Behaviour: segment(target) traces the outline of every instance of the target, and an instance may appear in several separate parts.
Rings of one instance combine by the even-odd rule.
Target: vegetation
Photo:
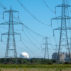
[[[32,64],[26,65],[28,64],[0,64],[0,68],[50,68],[48,69],[52,68],[63,69],[67,68],[71,68],[71,65],[69,64],[59,64],[47,65],[42,64],[44,65],[39,64],[41,65],[34,64],[30,65]]]
[[[64,71],[64,68],[66,70],[66,69],[71,69],[71,64],[56,64],[56,61],[55,60],[48,60],[48,59],[35,59],[33,58],[33,59],[21,59],[21,58],[17,59],[17,64],[14,63],[16,62],[16,59],[5,59],[3,58],[3,59],[0,59],[0,71],[10,71],[10,68],[12,71],[23,71],[24,70],[24,71],[59,71],[59,70],[63,70]],[[20,68],[21,70],[19,70]],[[15,69],[13,70],[13,69]],[[8,69],[8,70],[7,70]],[[68,70],[67,70],[68,71]]]
[[[36,58],[30,59],[24,59],[20,58],[16,59],[12,58],[8,58],[8,59],[3,58],[1,59],[0,60],[0,64],[16,64],[14,63],[21,64],[51,64],[57,62],[53,60],[43,59]]]
[[[70,69],[54,69],[42,68],[1,68],[0,71],[71,71]]]

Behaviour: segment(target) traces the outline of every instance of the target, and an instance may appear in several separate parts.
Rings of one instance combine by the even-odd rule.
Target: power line
[[[55,11],[52,10],[46,2],[47,1],[43,0],[43,2],[45,5],[51,12],[52,13],[56,15]],[[56,44],[56,40],[54,36],[54,41]],[[52,28],[52,26],[50,27]],[[53,30],[54,29],[52,29],[52,30]]]
[[[34,15],[23,5],[25,4],[21,4],[23,3],[19,1],[21,0],[17,0],[17,1],[20,5],[29,15],[33,17],[33,19],[35,19],[38,23],[46,25],[48,24],[46,24],[41,21]]]
[[[31,44],[32,43],[36,48],[37,46],[28,35],[24,32],[24,33],[26,36],[29,41],[30,39]]]
[[[0,1],[0,7],[4,8],[2,9],[8,9],[3,5]]]
[[[27,34],[29,34],[33,41],[34,39],[35,41],[36,42],[41,40],[37,39],[35,38],[37,38],[35,34],[34,34],[29,30],[25,28],[24,32],[25,30]],[[41,36],[41,38],[42,38],[42,37]]]
[[[32,48],[29,48],[29,45],[28,47],[22,39],[22,42],[27,49],[32,53],[34,53],[34,51],[30,49]],[[31,43],[32,43],[34,47],[36,44],[31,40],[30,39],[30,37],[29,37],[25,34],[28,39],[28,41],[29,39]],[[36,53],[35,53],[36,55],[38,54]],[[38,46],[36,46],[36,47],[37,47]]]
[[[22,22],[23,26],[24,27],[29,30],[36,35],[40,36],[41,37],[45,37],[39,33],[38,33],[34,31],[30,28],[24,24]]]
[[[33,52],[22,40],[22,44],[23,43],[25,48],[29,50],[32,54]]]
[[[48,9],[49,9],[51,13],[55,14],[55,13],[49,6],[46,2],[47,1],[43,0],[43,2]]]

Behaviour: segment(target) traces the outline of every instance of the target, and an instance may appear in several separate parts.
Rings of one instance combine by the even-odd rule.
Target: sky
[[[49,45],[49,53],[50,59],[52,54],[52,53],[56,51],[57,51],[58,47],[57,49],[56,46],[52,46],[58,44],[59,38],[59,32],[56,32],[54,37],[53,35],[53,28],[56,27],[57,27],[61,24],[56,23],[58,22],[56,21],[53,22],[53,27],[51,27],[51,19],[54,17],[59,15],[60,14],[60,10],[59,12],[60,9],[56,9],[58,13],[58,14],[55,15],[55,6],[62,3],[60,2],[63,0],[45,0],[49,7],[49,8],[45,5],[44,0],[19,0],[34,16],[42,22],[45,24],[40,23],[33,18],[25,9],[21,7],[21,6],[18,2],[17,0],[0,0],[0,23],[3,23],[8,21],[9,17],[8,13],[7,15],[6,13],[3,20],[3,12],[6,10],[2,8],[3,6],[7,8],[5,9],[8,10],[11,8],[15,10],[19,11],[19,14],[17,12],[16,16],[14,13],[15,17],[14,20],[18,22],[22,22],[23,23],[34,31],[42,35],[43,36],[40,36],[36,34],[30,30],[28,29],[24,26],[22,27],[22,25],[15,25],[15,32],[20,33],[21,35],[21,39],[20,41],[20,36],[15,36],[16,42],[16,46],[18,57],[19,57],[22,52],[26,52],[29,53],[31,59],[32,58],[43,58],[44,56],[45,47],[44,45],[45,41],[45,37],[48,37],[48,43],[53,45]],[[7,44],[7,34],[6,36],[2,36],[2,40],[4,41],[0,42],[0,57],[5,57],[6,48]],[[1,25],[0,28],[0,34],[4,33],[8,31],[8,25]],[[19,15],[19,19],[18,16],[18,14]],[[23,30],[21,29],[23,28]]]

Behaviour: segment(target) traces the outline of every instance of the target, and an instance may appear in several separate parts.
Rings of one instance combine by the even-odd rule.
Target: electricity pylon
[[[68,41],[68,30],[71,30],[71,27],[68,27],[67,24],[68,24],[68,22],[71,19],[71,17],[69,16],[68,9],[69,9],[69,7],[71,7],[68,3],[67,0],[62,0],[62,4],[56,6],[56,9],[57,7],[61,8],[61,16],[59,16],[52,19],[52,20],[60,20],[61,23],[61,26],[59,28],[56,28],[54,30],[59,30],[60,31],[60,37],[59,37],[58,62],[60,62],[60,53],[63,52],[67,51],[69,53],[69,56],[70,56],[70,48],[69,48],[69,41]],[[63,47],[63,45],[67,45]],[[66,48],[66,50],[65,49]],[[70,23],[69,23],[70,24]],[[64,48],[64,49],[63,48]],[[68,50],[68,51],[67,51]]]
[[[15,22],[14,19],[14,14],[17,13],[18,13],[18,11],[10,9],[11,10],[4,11],[4,14],[7,14],[5,13],[9,14],[9,22],[1,23],[1,25],[8,25],[8,32],[6,33],[1,34],[4,35],[8,35],[7,42],[6,50],[5,57],[6,58],[17,58],[17,54],[16,47],[15,35],[20,35],[20,33],[16,33],[14,29],[14,25],[16,25],[21,24],[19,22]]]
[[[70,51],[71,49],[71,37],[70,39]],[[70,55],[71,57],[71,52]]]
[[[45,48],[44,55],[44,59],[46,59],[46,56],[49,60],[49,50],[48,45],[49,45],[48,41],[48,37],[45,37],[45,43],[44,44]]]

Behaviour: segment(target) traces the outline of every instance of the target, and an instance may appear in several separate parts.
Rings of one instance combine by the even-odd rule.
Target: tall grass
[[[59,69],[64,68],[71,68],[71,64],[59,64],[47,65],[34,65],[30,64],[30,65],[18,64],[0,64],[0,68],[61,68]]]

